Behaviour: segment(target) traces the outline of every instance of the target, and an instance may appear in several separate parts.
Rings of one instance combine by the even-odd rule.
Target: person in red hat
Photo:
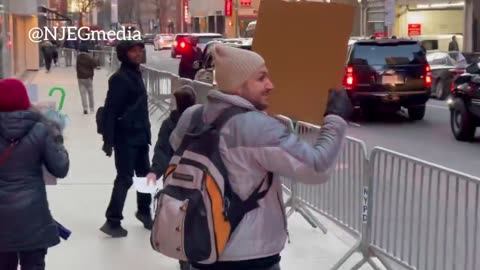
[[[58,178],[65,178],[69,170],[69,157],[63,143],[60,126],[48,120],[32,107],[24,83],[15,79],[0,80],[0,270],[16,270],[19,263],[22,270],[44,270],[47,249],[60,243],[59,229],[49,210],[43,173],[43,166],[54,176]]]

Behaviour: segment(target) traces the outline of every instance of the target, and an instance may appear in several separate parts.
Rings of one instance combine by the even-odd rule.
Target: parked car
[[[171,54],[172,58],[175,58],[179,55],[181,55],[183,51],[187,51],[189,49],[188,46],[190,46],[190,42],[188,40],[189,37],[194,37],[198,38],[198,44],[197,46],[203,51],[208,43],[214,40],[221,39],[224,37],[220,34],[212,33],[191,33],[187,34],[183,33],[185,34],[177,34],[174,40],[173,45],[171,50]]]
[[[146,34],[143,36],[143,40],[145,44],[153,44],[153,42],[155,35],[153,34]]]
[[[156,51],[165,49],[169,49],[172,47],[173,41],[173,35],[171,34],[157,34],[153,42],[155,52]]]
[[[455,79],[452,87],[452,91],[448,101],[450,112],[450,121],[452,133],[457,140],[462,141],[472,141],[475,135],[476,129],[480,124],[480,65],[478,61],[471,64],[466,68],[466,72]]]
[[[176,58],[177,56],[181,55],[182,51],[184,51],[186,48],[188,43],[187,38],[191,35],[187,33],[179,33],[181,34],[176,34],[173,39],[173,43],[171,49],[171,56],[172,58]]]
[[[191,36],[199,38],[198,39],[198,44],[197,46],[203,51],[208,43],[215,40],[223,39],[223,37],[221,34],[215,33],[192,33]]]
[[[450,92],[451,86],[454,79],[459,75],[463,74],[467,65],[465,57],[460,53],[436,52],[432,52],[427,54],[427,59],[430,65],[432,74],[432,83],[431,90],[432,96],[438,99],[442,100],[446,99]]]
[[[252,45],[247,42],[245,45],[244,43],[232,42],[232,40],[215,40],[207,43],[204,48],[201,60],[194,63],[195,68],[198,70],[195,76],[195,80],[203,82],[209,84],[215,85],[215,71],[212,52],[213,47],[217,44],[226,44],[226,45],[244,49],[248,50],[252,50]]]
[[[345,70],[344,85],[354,105],[360,108],[367,117],[373,116],[380,110],[398,111],[403,107],[407,109],[410,120],[420,120],[424,118],[427,102],[430,96],[430,90],[432,79],[430,67],[427,61],[426,54],[418,41],[407,39],[385,38],[370,38],[372,39],[357,40],[350,44]]]

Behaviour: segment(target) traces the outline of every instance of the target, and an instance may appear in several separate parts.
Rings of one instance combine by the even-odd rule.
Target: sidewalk
[[[112,239],[107,237],[98,230],[104,222],[104,213],[109,200],[115,173],[113,158],[107,158],[101,150],[102,144],[101,137],[96,133],[95,114],[83,115],[74,68],[54,67],[50,73],[40,70],[31,83],[38,85],[40,100],[58,100],[58,96],[48,97],[48,90],[55,86],[63,87],[67,91],[64,108],[71,121],[66,131],[65,142],[71,158],[71,169],[67,178],[59,181],[59,186],[48,186],[48,193],[50,206],[55,218],[74,232],[70,239],[49,250],[47,258],[47,270],[82,270],[86,268],[90,270],[124,270],[139,269],[143,270],[178,269],[178,263],[153,251],[149,242],[149,234],[134,217],[135,209],[135,196],[133,188],[128,197],[124,213],[124,226],[129,232],[128,237],[121,239]],[[317,270],[329,269],[354,243],[354,239],[327,220],[321,219],[330,231],[326,235],[310,227],[298,214],[294,214],[289,221],[291,244],[287,244],[282,256],[282,269]],[[108,71],[97,69],[94,80],[94,86],[96,107],[103,105],[108,83]],[[152,119],[152,132],[155,142],[160,123],[154,121],[159,117],[155,115]],[[361,258],[358,256],[348,262],[342,269],[350,269]],[[361,269],[372,269],[365,267]]]

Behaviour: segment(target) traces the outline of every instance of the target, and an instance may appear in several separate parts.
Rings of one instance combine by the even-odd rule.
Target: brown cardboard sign
[[[328,98],[328,89],[336,87],[340,87],[344,76],[349,37],[352,31],[354,15],[354,6],[345,4],[312,2],[288,2],[281,0],[263,0],[260,6],[253,43],[253,50],[262,55],[265,58],[275,89],[271,92],[269,114],[281,114],[294,119],[321,125],[323,122],[323,116]]]

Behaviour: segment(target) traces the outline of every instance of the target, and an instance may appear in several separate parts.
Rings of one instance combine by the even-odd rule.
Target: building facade
[[[480,22],[480,1],[476,0],[465,0],[467,1],[456,0],[363,0],[364,12],[366,19],[365,23],[367,35],[381,33],[403,37],[412,37],[420,35],[440,35],[444,34],[455,35],[463,35],[464,51],[480,51],[480,27],[478,26]]]
[[[260,6],[261,0],[190,0],[190,8],[192,27],[192,32],[213,32],[222,34],[230,38],[241,36],[245,36],[245,30],[249,23],[256,20]],[[352,34],[355,36],[360,35],[360,19],[359,19],[361,11],[358,0],[331,0],[331,2],[342,3],[347,3],[355,5],[357,10],[355,21]],[[325,2],[322,0],[312,0],[319,2]]]
[[[31,29],[39,26],[39,15],[38,8],[41,6],[48,6],[48,0],[0,0],[1,10],[0,14],[1,30],[0,34],[1,68],[0,78],[8,77],[20,76],[28,70],[39,70],[39,45],[29,39],[28,34]]]

